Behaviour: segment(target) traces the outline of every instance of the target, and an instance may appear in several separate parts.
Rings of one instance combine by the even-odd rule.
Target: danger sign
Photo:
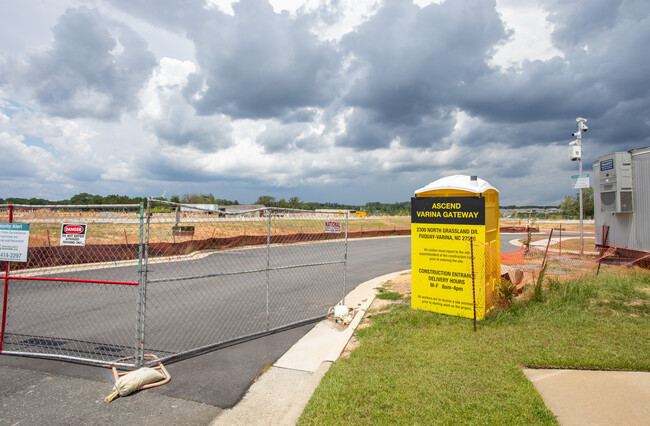
[[[61,234],[60,245],[63,246],[67,245],[70,246],[85,246],[85,241],[87,228],[87,224],[62,224],[61,230]]]

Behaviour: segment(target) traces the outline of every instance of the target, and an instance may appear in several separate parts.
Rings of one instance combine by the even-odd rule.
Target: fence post
[[[545,251],[542,263],[541,268],[544,268],[547,256],[548,251],[554,230],[552,229],[551,229],[549,237]]]
[[[5,332],[6,316],[8,300],[8,287],[9,267],[10,263],[7,259],[5,262],[5,274],[4,283],[3,298],[2,317],[2,321],[0,333],[0,353],[2,353],[3,344]],[[13,223],[13,206],[11,203],[9,206],[9,223]]]
[[[269,292],[270,270],[270,246],[271,224],[271,207],[267,211],[268,215],[267,226],[267,242],[266,253],[267,257],[266,262],[266,318],[267,326],[266,330],[268,331],[270,328],[269,300]]]
[[[147,200],[146,224],[145,228],[144,243],[142,230],[143,226],[143,213],[144,207],[141,202],[140,216],[139,271],[140,278],[139,283],[138,312],[137,324],[138,328],[136,360],[136,367],[141,367],[144,363],[145,339],[146,302],[146,294],[148,263],[148,255],[150,228],[151,208],[151,196]],[[142,255],[144,251],[144,258]]]
[[[607,240],[608,240],[609,226],[605,225],[603,225],[603,235],[601,247],[602,245],[602,247],[598,264],[596,275],[599,275],[599,273],[603,257],[607,247],[608,247]]]
[[[345,238],[344,251],[344,268],[343,275],[342,298],[342,305],[345,306],[346,283],[347,262],[348,248],[348,234],[349,216],[349,212],[346,212]]]
[[[474,260],[474,256],[473,245],[474,237],[470,237],[470,247],[471,269],[472,286],[473,306],[473,328],[476,333],[477,329],[476,324],[476,306],[475,283],[475,277]]]

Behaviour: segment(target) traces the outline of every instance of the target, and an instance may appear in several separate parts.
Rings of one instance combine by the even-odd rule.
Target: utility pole
[[[588,130],[586,123],[587,119],[580,117],[576,118],[578,131],[571,134],[577,139],[570,143],[570,158],[572,161],[579,160],[579,179],[582,175],[582,133]],[[580,256],[582,256],[584,251],[583,224],[583,190],[581,186],[579,189],[579,207],[580,229]]]

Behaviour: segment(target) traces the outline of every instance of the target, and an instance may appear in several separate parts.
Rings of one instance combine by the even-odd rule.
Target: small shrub
[[[500,283],[497,287],[497,295],[500,303],[506,308],[510,307],[512,303],[515,293],[516,286],[512,282],[508,280],[502,279]]]
[[[548,263],[547,262],[540,271],[535,284],[533,297],[533,301],[540,302],[544,302],[544,297],[542,288]]]

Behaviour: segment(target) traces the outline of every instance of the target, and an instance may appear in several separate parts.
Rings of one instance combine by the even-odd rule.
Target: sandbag
[[[111,402],[116,396],[126,396],[132,393],[142,386],[163,380],[165,377],[163,373],[153,368],[143,367],[128,373],[121,377],[115,384],[117,388],[113,393],[106,398],[106,402]]]

